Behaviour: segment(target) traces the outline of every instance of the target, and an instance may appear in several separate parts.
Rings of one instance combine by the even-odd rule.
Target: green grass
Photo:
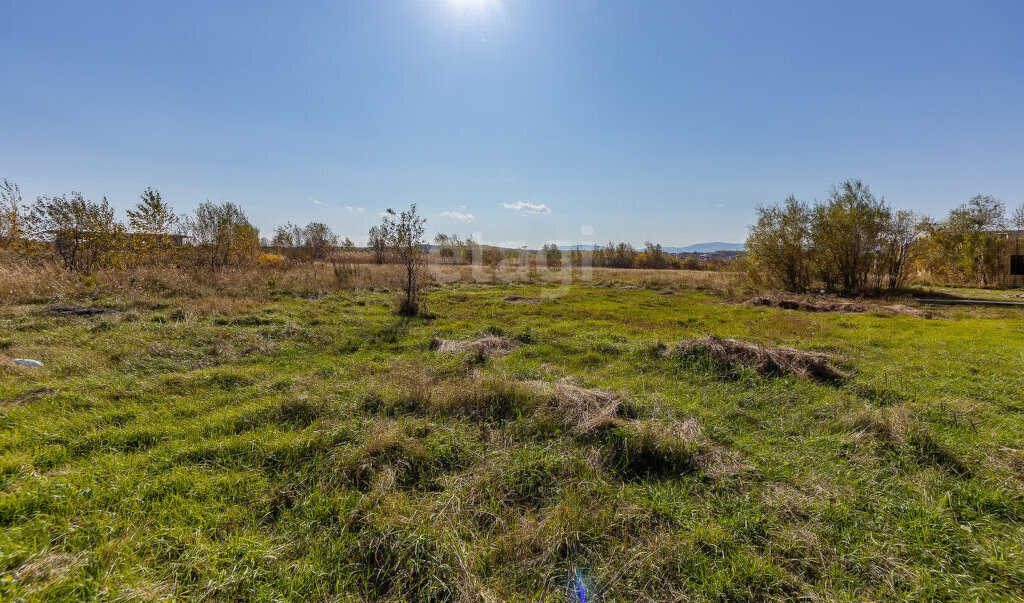
[[[432,290],[429,319],[396,318],[389,294],[350,291],[312,299],[283,295],[234,315],[192,311],[191,300],[168,297],[165,303],[89,318],[50,317],[38,306],[0,307],[0,355],[43,359],[44,369],[0,368],[0,599],[467,600],[568,600],[572,578],[579,570],[601,600],[1018,600],[1024,596],[1024,310],[943,307],[938,317],[812,314],[731,304],[698,291],[659,292],[583,286],[568,288],[465,286]],[[711,334],[828,353],[853,377],[838,385],[794,377],[760,377],[749,370],[723,375],[711,364],[655,355],[655,344]],[[573,427],[556,395],[529,382],[566,380],[621,395],[619,420],[587,433]],[[508,356],[443,355],[431,350],[432,338],[461,339],[499,334],[524,342]],[[501,298],[559,293],[540,304],[505,304]]]

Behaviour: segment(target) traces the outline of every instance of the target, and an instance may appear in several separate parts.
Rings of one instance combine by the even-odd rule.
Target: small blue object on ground
[[[12,361],[17,365],[32,367],[42,367],[43,363],[40,361],[32,359],[16,358]]]

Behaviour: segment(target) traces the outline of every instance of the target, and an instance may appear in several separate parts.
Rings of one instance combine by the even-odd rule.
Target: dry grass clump
[[[343,482],[362,490],[372,487],[388,490],[393,486],[405,488],[432,488],[431,484],[445,473],[465,468],[471,458],[464,442],[453,432],[421,420],[407,420],[397,423],[375,424],[361,444],[345,450],[337,456],[337,470]]]
[[[624,423],[616,429],[607,430],[598,437],[601,443],[603,462],[607,469],[625,479],[636,479],[684,475],[702,472],[705,476],[716,478],[732,475],[747,469],[747,465],[741,462],[737,453],[726,449],[711,441],[699,420],[692,417],[684,421],[632,421]]]
[[[778,375],[793,374],[821,381],[836,382],[844,379],[848,376],[834,367],[830,358],[823,354],[787,348],[772,347],[736,339],[709,336],[686,340],[662,351],[662,355],[667,357],[676,355],[687,358],[698,358],[710,360],[715,364],[732,372],[741,367],[748,367],[763,375]]]
[[[470,352],[482,359],[507,354],[520,347],[521,343],[517,340],[495,335],[489,335],[481,338],[466,340],[453,340],[435,339],[431,341],[431,348],[438,352],[447,353]]]
[[[58,579],[83,564],[85,560],[80,556],[76,556],[60,553],[50,552],[39,556],[25,563],[15,570],[11,575],[14,580],[20,582],[27,582],[48,579]]]
[[[581,388],[566,379],[557,383],[550,383],[542,381],[526,381],[525,385],[554,402],[554,410],[560,421],[565,427],[580,435],[626,424],[622,418],[632,415],[631,409],[623,405],[621,396],[603,390]]]
[[[769,307],[809,312],[852,313],[861,313],[873,311],[886,315],[902,315],[929,318],[933,316],[931,312],[903,304],[884,305],[849,302],[832,297],[772,294],[758,296],[746,301],[744,305],[755,307]]]
[[[745,302],[745,305],[763,307],[770,307],[811,312],[860,313],[867,311],[866,307],[860,304],[834,299],[835,298],[768,295],[753,298]]]
[[[938,438],[932,429],[901,404],[893,407],[878,409],[866,409],[851,413],[841,419],[842,426],[852,431],[851,438],[854,442],[876,441],[899,455],[907,454],[919,462],[944,468],[957,475],[969,475],[972,471],[956,452]]]
[[[882,310],[888,313],[894,314],[927,318],[932,318],[934,314],[930,311],[924,310],[903,304],[882,306]]]
[[[553,384],[539,381],[525,383],[552,400],[555,405],[554,410],[562,425],[584,441],[599,443],[604,466],[613,473],[628,479],[658,476],[688,474],[703,471],[710,475],[718,476],[734,473],[743,467],[736,455],[712,443],[696,417],[681,421],[668,422],[637,419],[638,411],[623,397],[603,390],[582,388],[566,381]]]

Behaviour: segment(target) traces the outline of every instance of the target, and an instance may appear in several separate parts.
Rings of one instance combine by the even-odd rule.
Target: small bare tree
[[[5,179],[0,187],[0,249],[9,249],[15,246],[22,236],[22,217],[23,205],[20,186]]]
[[[397,213],[389,208],[383,218],[380,230],[384,244],[392,256],[404,269],[404,277],[397,310],[400,315],[413,316],[419,314],[422,308],[421,293],[424,283],[424,268],[426,261],[426,255],[421,248],[423,241],[424,227],[426,220],[418,215],[416,204],[412,204],[408,210]]]
[[[378,265],[383,264],[387,261],[388,249],[382,226],[374,226],[369,229],[368,238],[368,247],[373,253],[375,261]]]
[[[911,257],[911,252],[921,230],[919,218],[913,211],[900,210],[892,213],[888,225],[883,235],[880,256],[880,265],[877,272],[880,286],[883,278],[885,279],[885,287],[892,291],[902,288],[908,275]]]
[[[1011,222],[1012,226],[1015,231],[1015,253],[1020,255],[1021,249],[1021,242],[1022,234],[1024,234],[1024,202],[1013,211],[1011,218]]]
[[[338,237],[328,225],[318,222],[311,222],[303,228],[303,246],[304,254],[308,260],[313,262],[325,260],[333,249],[338,246]]]

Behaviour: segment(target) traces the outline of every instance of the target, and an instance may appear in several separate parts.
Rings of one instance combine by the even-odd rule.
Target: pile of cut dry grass
[[[701,338],[689,339],[663,351],[664,356],[678,355],[684,357],[696,357],[708,359],[720,366],[733,370],[742,366],[752,368],[760,375],[778,375],[793,374],[822,381],[834,382],[843,380],[847,376],[832,365],[831,359],[823,354],[787,348],[772,347],[736,339],[706,336]]]
[[[438,352],[447,353],[470,352],[479,357],[486,358],[507,354],[521,346],[519,341],[505,337],[492,335],[468,340],[455,340],[435,339],[431,341],[431,348]]]
[[[528,381],[524,384],[544,396],[548,396],[555,401],[557,413],[564,425],[578,434],[584,434],[624,425],[623,418],[631,414],[623,405],[621,396],[603,390],[582,388],[567,380],[556,383],[550,383],[542,381]]]
[[[535,297],[516,295],[510,295],[505,297],[503,301],[507,303],[531,304],[535,304],[539,303],[543,300],[539,297]]]
[[[934,313],[904,304],[896,304],[892,305],[882,306],[882,310],[888,313],[899,315],[913,316],[927,318],[932,318]]]
[[[770,307],[811,312],[856,313],[861,313],[867,311],[866,307],[860,304],[830,298],[765,295],[750,299],[744,304],[751,306]]]
[[[699,420],[691,417],[683,421],[665,421],[637,418],[638,412],[623,396],[603,390],[582,388],[567,380],[558,382],[528,381],[523,384],[553,401],[555,413],[564,427],[585,441],[600,443],[604,465],[611,471],[629,477],[660,474],[676,474],[703,471],[710,476],[723,476],[739,472],[746,467],[735,452],[727,450],[711,441]]]

